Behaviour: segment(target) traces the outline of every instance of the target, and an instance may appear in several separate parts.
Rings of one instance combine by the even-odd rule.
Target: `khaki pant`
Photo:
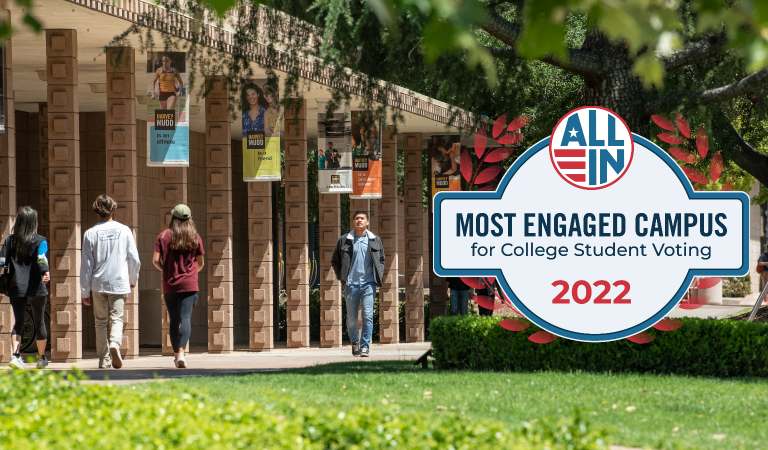
[[[120,348],[122,344],[123,332],[123,319],[125,294],[113,294],[92,292],[95,323],[96,345],[97,356],[102,360],[110,360],[109,351],[110,348]],[[107,337],[107,327],[110,320],[111,322],[109,337]]]

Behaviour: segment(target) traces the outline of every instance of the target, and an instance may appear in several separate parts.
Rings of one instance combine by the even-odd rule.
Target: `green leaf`
[[[564,39],[566,31],[565,26],[561,24],[551,22],[545,18],[540,17],[533,19],[519,40],[517,49],[521,55],[529,59],[537,59],[548,54],[555,54],[564,58],[566,55],[566,50],[564,44]]]
[[[224,16],[227,11],[235,6],[236,2],[235,0],[201,0],[211,6],[214,11],[220,16]],[[257,5],[262,2],[256,1],[252,3],[254,3]]]
[[[646,87],[657,86],[662,86],[665,73],[663,65],[657,60],[652,52],[646,52],[636,59],[633,69],[633,73],[637,75],[642,79],[643,83]]]

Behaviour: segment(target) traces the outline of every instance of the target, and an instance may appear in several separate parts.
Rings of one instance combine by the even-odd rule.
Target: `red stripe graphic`
[[[555,149],[554,152],[556,158],[565,158],[586,157],[586,149]]]
[[[582,170],[586,168],[586,163],[582,161],[558,161],[558,166],[562,169],[580,169]]]
[[[576,182],[585,182],[586,180],[586,175],[584,174],[565,174],[567,177]]]

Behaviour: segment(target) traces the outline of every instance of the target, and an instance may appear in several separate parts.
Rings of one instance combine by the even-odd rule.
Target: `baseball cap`
[[[173,216],[179,219],[186,220],[191,218],[191,210],[187,205],[183,204],[178,204],[180,205],[175,206],[172,212]]]

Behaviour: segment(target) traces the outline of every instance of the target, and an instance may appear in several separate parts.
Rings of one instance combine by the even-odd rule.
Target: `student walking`
[[[47,297],[46,285],[50,279],[47,256],[47,243],[44,237],[37,234],[37,212],[26,205],[18,211],[11,235],[7,237],[0,251],[0,257],[4,258],[4,265],[9,271],[8,295],[11,304],[15,322],[12,331],[12,358],[10,364],[12,368],[25,369],[25,364],[21,358],[20,347],[25,321],[27,302],[31,303],[36,331],[38,353],[36,366],[39,370],[49,365],[45,353],[48,336],[44,321],[44,313]]]
[[[170,319],[170,338],[175,358],[174,362],[177,368],[186,368],[185,349],[191,333],[191,315],[198,298],[198,273],[204,268],[204,251],[202,241],[196,230],[189,207],[180,203],[172,211],[172,218],[168,230],[162,232],[157,238],[153,258],[153,265],[162,272],[162,282],[163,296]]]
[[[373,325],[373,310],[376,287],[382,285],[385,256],[383,246],[379,237],[366,229],[369,223],[368,213],[363,210],[357,210],[353,217],[354,229],[347,234],[342,235],[339,239],[333,254],[331,263],[337,277],[344,285],[347,313],[347,324],[348,332],[352,345],[352,356],[368,357]],[[362,303],[362,338],[357,326],[358,312]]]
[[[80,276],[82,303],[88,306],[92,304],[95,321],[96,349],[99,360],[99,368],[122,368],[122,357],[120,351],[123,338],[123,320],[125,297],[138,282],[140,267],[139,255],[131,228],[113,220],[118,204],[110,197],[103,193],[94,201],[92,209],[101,219],[96,225],[86,231],[83,237]],[[107,337],[108,322],[111,322],[110,333]]]

